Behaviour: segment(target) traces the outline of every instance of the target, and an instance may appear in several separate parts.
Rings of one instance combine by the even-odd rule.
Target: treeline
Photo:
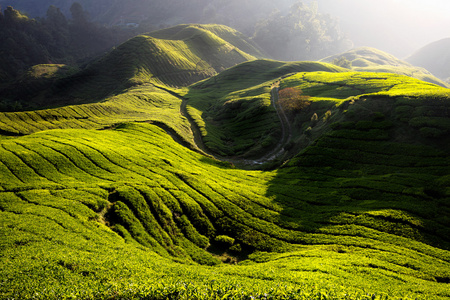
[[[210,23],[223,24],[238,30],[254,40],[272,59],[293,61],[322,59],[327,56],[345,51],[352,47],[352,43],[341,30],[337,19],[319,12],[318,2],[297,0],[224,0],[143,0],[123,1],[113,0],[105,13],[97,15],[98,20],[104,23],[116,21],[121,17],[139,23],[144,26],[146,30],[173,25],[169,22],[188,23]]]
[[[0,82],[16,77],[32,66],[38,64],[51,63],[78,64],[87,59],[104,52],[135,34],[130,30],[122,30],[118,28],[109,28],[90,21],[87,13],[78,2],[74,2],[70,8],[72,18],[68,20],[58,7],[50,6],[44,18],[31,19],[9,5],[3,12],[0,8],[0,61]]]
[[[42,5],[53,3],[61,5],[61,9],[51,6],[45,16],[35,19],[27,18],[10,8],[3,14],[10,19],[6,34],[14,41],[18,38],[22,44],[18,53],[10,47],[8,62],[12,70],[22,70],[23,67],[16,68],[22,62],[23,52],[35,53],[25,59],[25,65],[29,65],[28,61],[34,56],[41,56],[34,61],[42,62],[44,57],[53,62],[70,62],[77,61],[107,49],[130,37],[130,31],[136,34],[183,23],[214,23],[227,25],[240,31],[250,37],[273,59],[291,61],[319,59],[348,50],[352,44],[341,31],[337,20],[330,16],[319,13],[317,1],[313,1],[309,4],[300,0],[227,0],[96,0],[79,0],[77,4],[70,1],[43,0],[39,5],[26,1],[16,1],[17,5],[22,5],[28,13],[38,15],[42,10]],[[125,30],[123,25],[129,23],[138,24],[137,28]],[[21,31],[17,37],[17,30]],[[71,16],[70,20],[65,18]]]

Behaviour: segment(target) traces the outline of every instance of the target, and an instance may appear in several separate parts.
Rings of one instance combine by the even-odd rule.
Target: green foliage
[[[226,244],[230,246],[234,244],[235,241],[236,240],[228,236],[224,235],[220,235],[215,237],[215,241],[221,243]]]
[[[347,59],[343,56],[340,56],[342,57],[332,59],[334,60],[331,62],[336,65],[344,68],[351,69],[352,67],[352,62]]]
[[[329,110],[324,114],[323,121],[325,122],[329,120],[332,114],[330,110]]]

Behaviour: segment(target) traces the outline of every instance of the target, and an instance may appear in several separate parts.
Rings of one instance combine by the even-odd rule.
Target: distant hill
[[[185,86],[214,75],[234,65],[263,56],[260,51],[247,39],[243,35],[231,28],[220,25],[181,25],[175,27],[135,37],[131,39],[76,73],[56,72],[54,67],[50,65],[36,66],[13,83],[1,89],[0,101],[7,102],[14,106],[18,104],[25,109],[65,105],[73,103],[85,103],[96,102],[136,85],[150,82],[166,86]]]
[[[437,78],[427,70],[420,67],[414,66],[407,62],[401,60],[392,55],[377,49],[369,47],[362,47],[350,50],[341,54],[331,56],[324,59],[321,61],[330,62],[334,62],[339,64],[339,60],[341,59],[341,63],[350,63],[351,69],[356,71],[367,72],[384,72],[404,75],[425,81],[447,87],[447,84]],[[343,57],[345,61],[342,60]]]
[[[444,81],[450,77],[450,38],[446,38],[432,43],[422,48],[416,52],[406,59],[409,63],[425,68]]]

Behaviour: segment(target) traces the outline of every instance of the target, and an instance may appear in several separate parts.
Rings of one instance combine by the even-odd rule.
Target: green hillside
[[[449,53],[450,45],[450,38],[446,38],[432,43],[420,49],[407,58],[406,59],[409,63],[425,68],[443,80],[450,78],[450,57]]]
[[[13,110],[17,107],[16,103],[26,110],[31,110],[37,108],[96,102],[107,100],[114,95],[122,94],[131,88],[141,85],[149,84],[176,87],[185,86],[214,75],[223,70],[239,63],[254,59],[262,54],[240,34],[229,27],[218,25],[185,25],[135,37],[115,49],[97,61],[93,62],[78,72],[64,76],[59,71],[53,79],[47,75],[50,71],[37,73],[45,78],[34,75],[31,81],[25,76],[9,86],[0,88],[1,94],[0,101],[10,104]],[[50,69],[51,65],[45,65],[40,69]],[[33,69],[28,73],[34,73]]]
[[[440,85],[444,87],[449,87],[443,81],[436,77],[427,70],[423,68],[425,65],[415,63],[411,61],[412,65],[378,49],[367,47],[360,47],[341,54],[328,57],[322,60],[326,62],[336,62],[340,59],[345,58],[351,65],[352,70],[363,72],[383,72],[404,75],[422,80],[428,82]]]
[[[348,72],[331,64],[309,62],[289,63],[261,60],[244,63],[184,89],[174,89],[162,84],[175,84],[175,79],[165,79],[141,63],[132,64],[128,49],[140,50],[132,43],[176,47],[180,41],[142,36],[130,41],[87,69],[98,72],[63,87],[69,95],[88,95],[89,84],[110,77],[117,82],[128,82],[129,86],[116,90],[99,103],[71,105],[52,109],[2,114],[0,146],[0,298],[157,299],[448,299],[450,276],[449,138],[450,94],[448,89],[400,75],[381,73]],[[261,157],[282,142],[283,150],[270,171],[243,170],[193,151],[180,144],[201,148],[200,133],[207,150],[232,157],[233,164],[247,161],[241,157]],[[287,87],[299,87],[311,102],[306,109],[291,114],[283,121],[275,108],[277,91]],[[135,55],[134,59],[144,60],[146,55]],[[202,40],[210,38],[210,34],[201,35]]]
[[[245,63],[229,69],[212,78],[193,85],[185,97],[187,98],[187,112],[200,130],[205,146],[215,154],[226,156],[236,155],[249,158],[259,158],[263,154],[274,148],[278,142],[281,128],[280,121],[272,102],[271,86],[281,77],[291,73],[320,71],[331,72],[341,72],[346,70],[330,64],[313,62],[293,62],[289,63],[267,60],[257,60]]]

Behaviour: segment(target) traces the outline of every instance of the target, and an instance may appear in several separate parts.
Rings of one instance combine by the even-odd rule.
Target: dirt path
[[[280,140],[275,148],[259,158],[253,159],[247,159],[236,157],[223,157],[212,153],[205,145],[200,130],[195,122],[188,112],[187,109],[187,99],[167,89],[157,86],[159,88],[182,100],[180,108],[180,114],[185,117],[189,121],[192,134],[194,138],[194,142],[200,152],[205,155],[222,161],[226,161],[236,165],[245,165],[249,166],[254,165],[260,165],[275,159],[284,153],[283,147],[289,142],[292,137],[292,131],[290,123],[284,111],[279,104],[278,99],[279,82],[272,84],[271,95],[271,102],[280,120],[282,132]]]
[[[274,108],[280,120],[281,126],[282,131],[280,140],[277,145],[273,150],[266,154],[262,157],[254,161],[255,164],[262,164],[269,161],[276,159],[278,156],[282,155],[285,151],[283,147],[288,143],[292,137],[292,132],[291,125],[284,111],[280,105],[278,99],[279,84],[278,82],[272,85],[271,96],[271,101]]]
[[[190,125],[190,128],[194,138],[194,142],[200,151],[207,155],[207,156],[211,156],[217,158],[217,157],[213,155],[205,145],[202,138],[201,132],[197,125],[193,119],[190,115],[187,110],[187,100],[179,96],[178,96],[182,101],[180,108],[180,114],[185,117],[189,121]]]

